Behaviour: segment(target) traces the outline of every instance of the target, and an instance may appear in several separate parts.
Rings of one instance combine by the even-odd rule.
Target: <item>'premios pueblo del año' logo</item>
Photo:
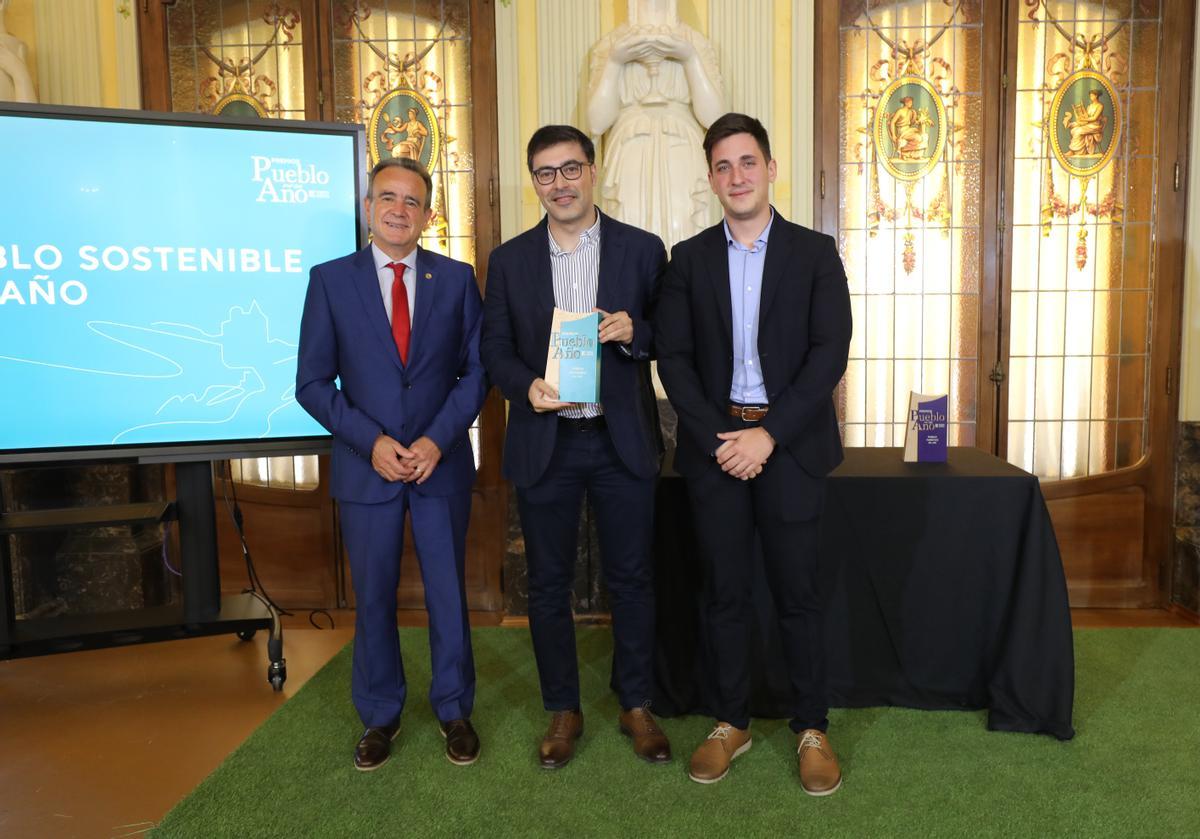
[[[330,177],[328,172],[318,168],[312,163],[305,164],[301,159],[251,155],[253,171],[252,180],[258,186],[257,203],[292,204],[303,204],[315,199],[328,199],[330,195],[328,188]]]

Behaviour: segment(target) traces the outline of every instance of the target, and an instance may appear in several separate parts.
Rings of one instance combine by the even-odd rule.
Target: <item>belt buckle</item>
[[[747,411],[751,411],[756,410],[750,406],[741,406],[739,411],[740,419],[744,422],[749,422],[753,421],[753,417],[747,416]]]

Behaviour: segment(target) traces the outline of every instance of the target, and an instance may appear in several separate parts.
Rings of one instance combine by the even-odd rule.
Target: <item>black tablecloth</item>
[[[995,730],[1046,733],[1065,740],[1073,736],[1074,657],[1065,578],[1050,519],[1036,478],[984,452],[968,448],[952,448],[946,464],[905,464],[900,449],[847,449],[846,460],[829,478],[822,527],[821,575],[828,600],[825,627],[831,705],[838,707],[893,705],[925,709],[988,709],[988,727]],[[679,477],[664,477],[659,485],[656,533],[657,634],[655,710],[665,715],[696,713],[711,715],[705,651],[700,639],[701,576],[685,486]],[[787,717],[788,689],[772,606],[760,559],[756,556],[754,636],[749,650],[754,678],[751,713],[757,717]]]

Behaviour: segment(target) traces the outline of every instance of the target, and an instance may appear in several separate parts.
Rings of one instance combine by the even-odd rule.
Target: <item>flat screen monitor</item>
[[[188,115],[0,104],[0,464],[126,458],[180,460],[321,450],[329,436],[295,401],[295,368],[299,326],[310,267],[353,251],[366,241],[360,201],[365,189],[365,144],[362,126],[278,120],[246,121]]]

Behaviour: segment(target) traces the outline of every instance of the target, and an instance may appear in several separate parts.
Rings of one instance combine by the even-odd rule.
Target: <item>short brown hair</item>
[[[730,112],[720,117],[711,124],[705,134],[703,144],[707,165],[711,168],[713,147],[722,140],[730,136],[741,133],[748,133],[754,138],[763,154],[764,160],[769,163],[772,159],[768,134],[760,121],[744,114]]]
[[[374,199],[373,188],[376,177],[380,172],[388,168],[395,167],[406,169],[419,175],[426,187],[425,210],[431,209],[433,188],[431,175],[418,161],[405,157],[382,158],[372,169],[369,175],[368,188],[368,199]]]

